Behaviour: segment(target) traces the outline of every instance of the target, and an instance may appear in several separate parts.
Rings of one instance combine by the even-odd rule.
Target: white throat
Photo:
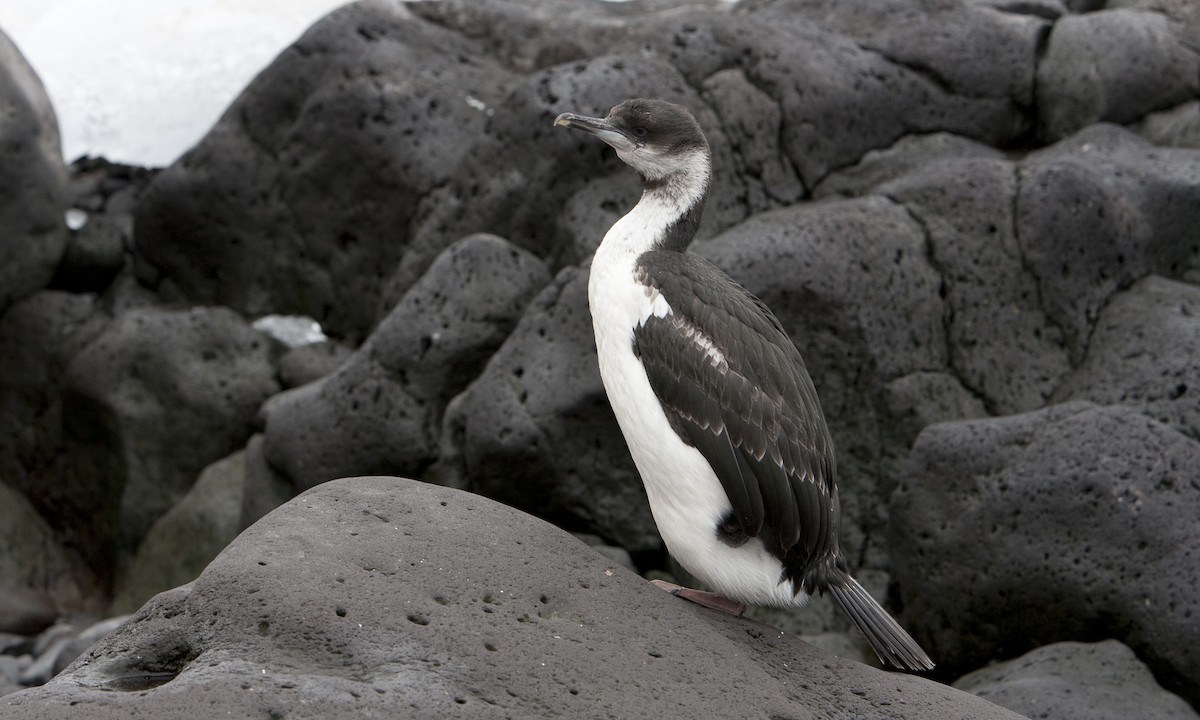
[[[647,181],[647,186],[637,205],[609,229],[598,250],[592,265],[613,254],[638,256],[657,247],[667,229],[681,218],[696,204],[703,201],[707,193],[711,175],[709,152],[697,150],[666,162],[659,160],[649,166],[639,158],[621,156],[625,161],[640,172]]]

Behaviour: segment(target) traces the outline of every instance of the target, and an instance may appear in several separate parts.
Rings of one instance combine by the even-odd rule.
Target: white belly
[[[653,517],[669,552],[682,566],[716,592],[746,603],[788,607],[805,603],[807,595],[795,595],[791,582],[780,582],[781,565],[755,538],[735,549],[720,541],[715,528],[732,508],[720,483],[702,454],[677,436],[651,387],[646,372],[632,350],[633,328],[652,315],[663,316],[670,313],[670,306],[654,290],[652,294],[634,280],[635,255],[623,252],[606,237],[592,262],[589,297],[602,380],[617,419],[645,487]]]

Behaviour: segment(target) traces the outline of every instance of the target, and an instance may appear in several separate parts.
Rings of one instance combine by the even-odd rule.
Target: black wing
[[[731,502],[738,529],[747,536],[762,538],[765,546],[784,561],[786,577],[799,581],[837,550],[838,514],[833,447],[814,387],[798,351],[768,308],[714,265],[691,252],[651,251],[638,258],[639,281],[660,291],[673,311],[663,318],[653,316],[634,331],[634,344],[655,393],[680,437],[700,451],[712,466]]]

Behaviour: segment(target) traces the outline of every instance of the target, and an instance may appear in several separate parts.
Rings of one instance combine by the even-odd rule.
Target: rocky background
[[[65,717],[70,702],[123,718],[128,702],[79,688],[152,690],[161,717],[185,716],[192,702],[253,673],[282,647],[326,649],[289,658],[298,676],[256,688],[289,713],[288,693],[328,699],[325,713],[370,711],[386,692],[429,699],[413,716],[628,716],[628,706],[573,705],[594,691],[558,677],[529,689],[480,678],[531,676],[518,653],[487,656],[491,674],[455,676],[475,655],[428,632],[514,634],[540,611],[634,639],[662,636],[665,615],[739,638],[779,628],[855,660],[869,655],[825,602],[791,613],[756,610],[752,620],[712,620],[626,580],[679,573],[665,555],[597,374],[585,293],[588,258],[608,226],[638,199],[637,178],[600,144],[551,127],[560,111],[600,114],[626,96],[658,96],[691,106],[714,147],[715,184],[696,247],[772,306],[807,360],[838,447],[847,555],[940,665],[936,677],[1025,714],[1050,717],[1200,717],[1200,325],[1200,6],[1186,0],[784,0],[712,5],[495,0],[400,3],[362,0],[321,20],[250,85],[202,142],[165,170],[132,169],[85,158],[63,167],[53,112],[32,69],[0,36],[0,507],[0,693],[42,683],[134,610],[135,618],[47,686],[3,699],[23,717]],[[740,683],[771,683],[770,713],[880,711],[907,717],[1005,716],[939,685],[875,674],[891,691],[829,696],[860,668],[783,639],[753,662],[791,656],[819,692],[798,694],[791,680],[757,678],[726,639],[672,649],[670,671],[615,662],[595,636],[574,636],[582,652],[562,656],[612,681],[608,701],[654,680],[691,686],[670,707],[701,706],[708,677],[685,660],[737,664]],[[309,573],[341,563],[370,572],[336,580],[380,608],[407,606],[400,588],[428,588],[433,607],[397,611],[384,645],[418,650],[343,652],[356,614]],[[466,630],[498,618],[471,577],[487,537],[510,538],[512,526],[531,534],[522,552],[496,552],[496,572],[529,591],[513,624]],[[538,521],[453,490],[469,490],[549,521],[599,549],[537,550]],[[567,598],[559,615],[547,609],[590,566],[623,588],[601,605]],[[373,517],[400,533],[368,541],[338,528],[383,502]],[[308,343],[278,332],[274,315],[315,319],[325,338]],[[285,584],[260,599],[288,623],[237,607],[264,582]],[[419,574],[416,555],[435,554],[454,583]],[[413,686],[371,688],[407,667],[425,668]],[[356,475],[406,476],[450,489],[381,480],[321,484]],[[434,528],[427,517],[466,502],[474,514]],[[283,504],[214,562],[195,584],[146,600],[194,579],[240,532]],[[259,577],[270,553],[290,558],[281,576]],[[228,624],[198,622],[231,602]],[[892,685],[903,682],[912,704],[899,710]],[[615,605],[624,627],[597,620]],[[353,508],[313,519],[313,506]],[[330,600],[332,620],[307,609]],[[245,645],[246,632],[275,645]]]

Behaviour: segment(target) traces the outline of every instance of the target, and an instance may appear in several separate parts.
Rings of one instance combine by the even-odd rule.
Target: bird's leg
[[[685,587],[659,579],[654,579],[651,583],[675,596],[685,599],[702,606],[738,617],[744,613],[746,606],[739,602],[714,593]]]

